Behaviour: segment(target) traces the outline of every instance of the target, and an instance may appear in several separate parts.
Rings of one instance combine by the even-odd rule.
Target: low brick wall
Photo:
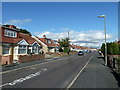
[[[38,55],[20,55],[19,57],[19,61],[20,63],[32,61],[37,60],[45,59],[45,55],[43,54],[44,55],[40,54]]]
[[[117,59],[120,58],[120,55],[108,55],[108,66],[110,67],[115,71],[120,74],[120,60]]]
[[[8,65],[13,63],[13,59],[12,55],[8,55],[6,56],[1,56],[1,65]]]

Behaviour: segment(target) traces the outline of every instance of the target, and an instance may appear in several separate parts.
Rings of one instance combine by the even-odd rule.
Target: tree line
[[[108,42],[107,44],[106,42],[107,48],[107,54],[110,55],[120,55],[120,44],[117,42]],[[101,47],[101,50],[104,55],[105,53],[105,43],[103,43]]]

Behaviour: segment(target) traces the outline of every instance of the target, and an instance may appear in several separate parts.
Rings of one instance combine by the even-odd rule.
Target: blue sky
[[[13,24],[17,26],[18,27],[26,29],[30,31],[33,35],[37,35],[41,37],[43,34],[47,34],[49,38],[55,39],[59,38],[57,35],[65,35],[67,36],[66,32],[69,30],[71,35],[71,40],[72,38],[73,42],[77,42],[79,43],[81,41],[88,40],[88,38],[86,39],[87,36],[92,40],[93,38],[92,36],[96,37],[95,32],[102,36],[101,37],[97,39],[104,37],[100,34],[104,34],[103,29],[104,31],[103,22],[103,18],[99,18],[96,16],[101,15],[106,15],[106,22],[107,30],[109,41],[113,41],[118,38],[118,3],[116,2],[15,2],[3,2],[2,5],[2,15],[3,15],[2,19],[2,23],[5,24]],[[83,37],[85,38],[77,40],[77,38],[80,38]],[[56,35],[56,36],[57,37],[53,36],[50,35]],[[77,32],[79,34],[77,37]],[[86,45],[82,43],[81,45]],[[76,35],[72,35],[72,34],[76,34]],[[90,35],[91,33],[91,37]]]

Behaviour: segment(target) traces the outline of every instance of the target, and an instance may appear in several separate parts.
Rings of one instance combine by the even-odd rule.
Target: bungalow
[[[32,36],[32,38],[34,38],[37,42],[41,43],[42,47],[43,45],[42,50],[45,52],[43,53],[52,52],[58,52],[59,48],[59,45],[57,41],[47,38],[46,37],[45,35],[44,38],[40,38],[36,36]]]
[[[1,38],[2,38],[0,42],[0,48],[1,62],[2,66],[4,64],[12,64],[14,61],[19,60],[19,56],[22,55],[37,54],[41,53],[40,52],[41,47],[42,48],[41,44],[34,40],[30,35],[21,33],[20,32],[18,29],[13,28],[13,26],[8,27],[2,26],[1,27]]]

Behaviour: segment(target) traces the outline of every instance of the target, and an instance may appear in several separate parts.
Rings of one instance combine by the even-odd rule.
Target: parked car
[[[83,51],[79,51],[78,53],[79,57],[80,55],[84,55],[84,52]]]

